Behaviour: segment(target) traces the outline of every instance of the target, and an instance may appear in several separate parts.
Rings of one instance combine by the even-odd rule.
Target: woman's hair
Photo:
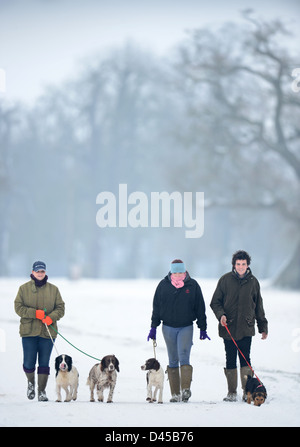
[[[172,261],[172,264],[177,263],[183,263],[183,261],[179,259],[176,259]]]
[[[233,254],[232,259],[232,265],[234,266],[237,260],[245,260],[247,261],[247,265],[250,265],[251,261],[251,257],[250,256],[247,252],[242,250],[239,250]]]

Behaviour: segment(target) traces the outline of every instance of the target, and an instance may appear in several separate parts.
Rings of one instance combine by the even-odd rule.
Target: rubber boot
[[[184,402],[188,402],[188,401],[191,396],[191,392],[190,388],[192,379],[193,367],[190,365],[182,365],[181,368],[181,381],[182,397],[182,401]]]
[[[27,397],[29,400],[33,400],[35,396],[35,371],[31,372],[25,372],[28,382],[27,393]]]
[[[170,402],[180,402],[180,382],[179,371],[179,367],[171,368],[168,365],[167,370],[168,378],[170,386],[171,396]]]
[[[247,400],[246,385],[248,377],[248,376],[253,377],[253,372],[249,366],[244,366],[240,368],[240,372],[241,384],[243,391],[243,401],[246,402]]]
[[[228,369],[224,368],[224,372],[227,380],[228,388],[228,393],[226,397],[222,400],[229,402],[233,402],[237,401],[237,368],[233,369]]]
[[[46,391],[45,391],[48,380],[50,369],[51,368],[43,367],[39,367],[38,370],[38,400],[41,401],[48,401],[48,399],[46,395]]]

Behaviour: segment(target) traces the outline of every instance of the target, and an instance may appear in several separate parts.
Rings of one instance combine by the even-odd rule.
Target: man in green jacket
[[[249,267],[251,259],[247,252],[241,250],[234,253],[232,260],[232,271],[222,276],[218,283],[210,305],[215,315],[219,322],[219,336],[223,338],[225,347],[226,357],[226,367],[224,370],[228,386],[228,393],[224,400],[227,401],[237,401],[237,353],[239,354],[240,366],[240,374],[243,391],[243,399],[246,399],[245,387],[248,375],[252,376],[253,372],[247,364],[251,365],[250,358],[250,353],[252,338],[255,334],[255,319],[257,322],[258,330],[262,335],[263,340],[267,339],[268,328],[268,324],[264,311],[259,282],[253,275]],[[227,326],[231,334],[247,361],[243,357],[238,351],[225,326]]]
[[[53,345],[52,341],[49,335],[48,329],[54,341],[57,335],[57,327],[56,322],[64,316],[65,305],[56,286],[47,282],[48,278],[46,274],[46,264],[41,261],[36,261],[33,265],[30,281],[20,286],[19,290],[14,303],[16,313],[21,317],[19,333],[22,338],[23,354],[23,368],[28,381],[27,397],[34,400],[35,394],[35,371],[37,358],[38,356],[38,401],[48,401],[45,390],[50,372],[49,363]]]

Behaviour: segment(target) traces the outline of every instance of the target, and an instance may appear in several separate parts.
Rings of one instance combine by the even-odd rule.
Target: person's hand
[[[42,320],[45,318],[45,314],[44,310],[36,310],[36,318]]]
[[[157,340],[156,339],[156,328],[154,327],[152,327],[147,338],[147,341],[149,341],[149,339]]]
[[[227,319],[225,315],[223,315],[220,320],[220,323],[222,326],[226,326],[227,324]]]
[[[52,324],[53,322],[53,320],[48,316],[47,316],[41,321],[48,326]]]
[[[206,330],[202,331],[204,330],[200,330],[200,340],[205,340],[207,338],[209,340],[211,340],[209,336],[208,337],[207,332]]]
[[[262,332],[262,336],[261,339],[263,340],[267,339],[268,335],[266,332]]]

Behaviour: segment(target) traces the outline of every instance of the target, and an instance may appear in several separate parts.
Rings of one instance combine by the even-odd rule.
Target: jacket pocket
[[[248,316],[250,317],[246,317],[246,320],[249,327],[253,327],[255,323],[255,318],[253,317]]]
[[[20,336],[24,336],[31,335],[32,329],[32,319],[22,318],[21,317],[20,328]]]

